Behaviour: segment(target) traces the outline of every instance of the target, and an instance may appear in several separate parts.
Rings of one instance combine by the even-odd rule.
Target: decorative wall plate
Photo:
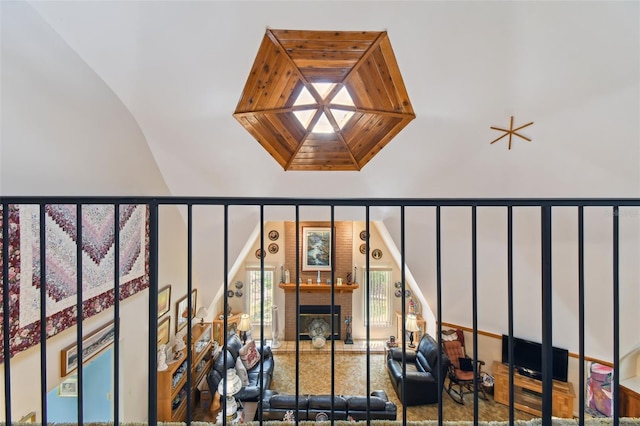
[[[402,282],[400,281],[398,281],[394,283],[396,289],[400,289],[402,286]]]
[[[362,241],[366,241],[367,235],[367,234],[366,230],[364,230],[360,232],[359,236]]]
[[[361,254],[365,254],[366,252],[366,244],[361,244],[359,248],[359,250]]]
[[[374,249],[372,252],[372,258],[377,260],[381,258],[383,254],[381,250],[379,249]]]
[[[260,259],[264,257],[265,255],[264,251],[261,249],[257,249],[255,253],[256,258]]]
[[[273,241],[276,241],[279,237],[279,232],[275,230],[271,230],[268,234],[268,238]]]
[[[274,254],[276,254],[279,250],[279,246],[275,243],[271,243],[270,245],[269,243],[268,249],[269,253]]]
[[[239,289],[235,291],[235,296],[238,297],[242,297],[243,295],[243,294],[242,290]]]
[[[243,287],[243,282],[241,281],[237,281],[235,284],[235,288],[238,289],[242,289]]]
[[[401,297],[402,295],[402,290],[400,289],[396,289],[395,294],[396,297]]]
[[[234,297],[234,291],[232,290],[228,290],[227,293],[227,297],[230,298]]]
[[[406,289],[405,292],[405,297],[407,297],[407,298],[411,296],[412,293],[411,292],[409,289]]]

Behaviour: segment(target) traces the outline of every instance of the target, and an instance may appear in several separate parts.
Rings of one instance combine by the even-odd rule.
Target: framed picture
[[[177,302],[176,307],[176,333],[186,326],[189,318],[194,318],[197,307],[197,289],[193,289],[191,293],[191,311],[190,316],[188,310],[188,299],[186,295]]]
[[[158,325],[158,336],[157,343],[158,347],[163,344],[168,344],[170,339],[170,321],[171,319],[170,316],[160,321]]]
[[[158,297],[158,318],[162,317],[165,314],[170,311],[170,303],[171,285],[168,285],[159,290]]]
[[[36,421],[36,413],[37,412],[33,411],[24,416],[18,421],[21,423],[35,423]]]
[[[68,379],[62,382],[58,387],[58,396],[63,397],[78,397],[78,382],[76,377],[72,379]]]
[[[113,320],[100,328],[94,331],[82,339],[82,352],[83,362],[85,362],[101,352],[112,344],[114,339],[116,323]],[[61,351],[61,376],[66,376],[78,368],[78,349],[77,344],[74,343]]]
[[[303,227],[303,249],[302,253],[303,259],[303,265],[302,269],[305,271],[331,271],[331,229],[328,227]]]

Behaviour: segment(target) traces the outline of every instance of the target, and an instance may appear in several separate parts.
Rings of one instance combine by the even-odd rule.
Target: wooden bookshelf
[[[158,371],[157,383],[158,389],[158,421],[182,422],[186,419],[187,405],[187,366],[187,353],[185,349],[178,359],[168,363],[168,369],[164,371]],[[212,325],[208,323],[203,326],[197,324],[192,327],[192,353],[191,376],[191,402],[195,404],[197,386],[205,377],[212,367],[211,349]]]

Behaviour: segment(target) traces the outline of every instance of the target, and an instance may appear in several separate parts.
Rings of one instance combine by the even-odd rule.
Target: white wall
[[[0,193],[26,195],[166,195],[168,191],[138,124],[116,96],[104,83],[34,11],[29,4],[22,2],[2,2],[2,134],[0,150]],[[144,421],[147,417],[147,355],[145,343],[148,339],[148,291],[143,291],[124,301],[121,306],[121,350],[123,421]],[[176,247],[184,247],[185,238],[184,223],[175,207],[163,207],[160,214],[160,285],[173,284],[172,301],[182,293],[186,294],[186,255],[176,251]],[[40,420],[39,378],[40,374],[39,350],[38,346],[17,355],[11,360],[12,382],[12,411],[15,419],[31,411],[36,411]],[[47,391],[53,388],[60,382],[60,350],[75,341],[75,326],[47,340]],[[86,320],[84,330],[92,330],[111,319],[112,309]],[[4,416],[4,398],[0,403],[0,416]]]
[[[586,352],[588,356],[611,362],[613,354],[613,310],[612,219],[611,209],[585,208],[585,302]],[[506,333],[508,329],[507,270],[507,208],[477,208],[477,267],[478,329],[498,334]],[[554,208],[552,220],[553,337],[555,345],[578,353],[578,253],[577,208]],[[514,327],[516,336],[541,341],[541,276],[540,213],[538,208],[518,207],[513,210]],[[471,208],[448,207],[442,209],[442,315],[445,322],[472,327],[472,267]],[[639,237],[640,209],[620,209],[620,348],[622,356],[640,342],[640,333],[635,325],[640,318],[636,307],[640,298],[638,257],[640,242]],[[407,209],[408,225],[406,231],[408,261],[413,271],[418,270],[417,281],[434,311],[437,310],[435,223],[435,209],[431,208]],[[397,243],[399,238],[393,227],[389,228]]]

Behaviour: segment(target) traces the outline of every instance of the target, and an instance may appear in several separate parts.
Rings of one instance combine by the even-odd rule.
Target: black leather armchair
[[[249,381],[249,385],[243,387],[234,397],[242,401],[252,401],[256,402],[260,400],[260,385],[264,391],[269,390],[274,368],[274,359],[270,346],[255,345],[261,356],[261,361],[252,368],[247,370]],[[219,383],[226,373],[224,362],[225,357],[222,352],[215,361],[211,370],[207,377],[208,386],[212,393],[216,392]],[[242,347],[242,342],[235,336],[228,338],[226,356],[226,369],[233,368],[239,356],[239,351]],[[262,370],[262,381],[260,380],[261,375]]]
[[[402,374],[402,348],[391,348],[388,354],[387,363],[388,373],[397,395],[402,403],[403,399],[402,391],[403,382],[406,382],[406,398],[403,403],[407,406],[438,403],[438,391],[439,379],[443,383],[451,361],[441,350],[437,342],[429,334],[424,334],[419,343],[416,351],[406,350],[406,379]],[[442,362],[439,370],[437,364],[438,354],[442,354]]]

